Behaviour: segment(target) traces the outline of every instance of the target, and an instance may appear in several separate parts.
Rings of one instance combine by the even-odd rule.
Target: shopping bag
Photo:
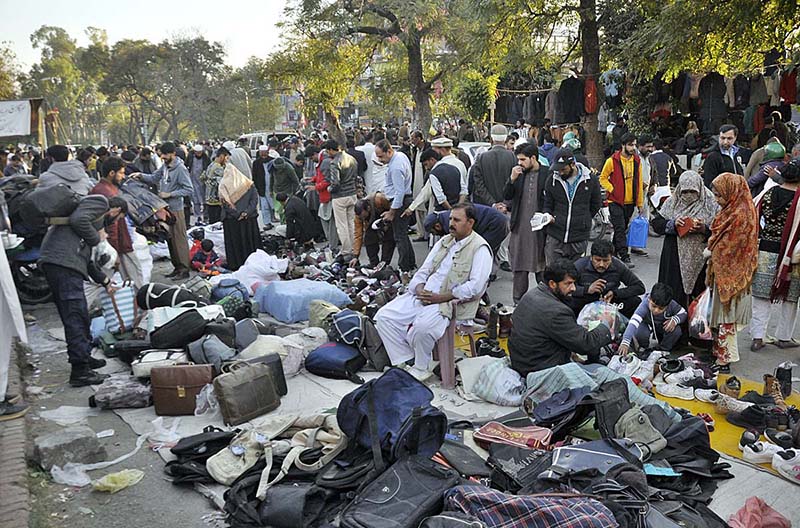
[[[106,330],[111,333],[115,334],[132,330],[138,322],[138,312],[135,300],[135,290],[129,283],[125,283],[125,285],[113,293],[102,290],[100,297],[103,314],[106,324]]]
[[[710,323],[712,300],[712,290],[708,288],[690,304],[688,312],[689,320],[689,335],[694,338],[708,341],[712,340],[712,335]]]
[[[642,216],[639,216],[631,222],[628,233],[627,246],[634,248],[646,248],[649,229],[649,223],[646,218]]]

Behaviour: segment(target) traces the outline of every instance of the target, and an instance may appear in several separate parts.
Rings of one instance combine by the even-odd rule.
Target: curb
[[[0,528],[27,528],[28,524],[30,509],[27,468],[25,453],[27,438],[26,420],[21,418],[0,423]],[[22,358],[22,349],[17,341],[13,348],[12,359],[9,363],[9,386],[8,391],[12,393],[23,394],[23,388],[18,361]]]

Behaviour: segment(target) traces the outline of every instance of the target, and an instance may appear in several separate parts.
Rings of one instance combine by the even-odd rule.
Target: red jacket
[[[608,201],[623,205],[625,204],[625,189],[626,191],[625,181],[621,159],[621,151],[617,151],[611,157],[613,165],[613,171],[611,175],[610,180],[613,186],[613,190],[607,197]],[[641,160],[639,156],[634,153],[633,198],[633,203],[635,206],[638,202],[638,196],[640,173]]]
[[[112,247],[120,254],[133,252],[132,242],[125,217],[106,227],[106,232],[108,236],[108,240]],[[105,196],[107,198],[111,198],[119,194],[119,188],[105,180],[100,180],[91,191],[90,194],[96,194]]]
[[[331,195],[329,190],[329,183],[324,177],[320,169],[320,167],[318,164],[315,176],[312,180],[319,195],[320,203],[327,203],[331,201]]]

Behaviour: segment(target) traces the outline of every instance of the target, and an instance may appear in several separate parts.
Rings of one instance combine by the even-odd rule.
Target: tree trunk
[[[413,120],[413,126],[422,131],[425,136],[432,125],[432,115],[430,103],[430,89],[426,84],[424,79],[421,44],[421,38],[415,27],[410,27],[405,41],[408,57],[408,78],[411,94],[414,101]]]
[[[592,76],[596,80],[600,72],[600,52],[596,6],[596,0],[580,0],[579,14],[580,18],[580,28],[582,55],[582,73],[586,76]],[[587,157],[592,167],[600,168],[604,160],[603,150],[605,134],[598,131],[598,118],[597,113],[585,115],[582,120],[582,125],[586,133],[586,151]]]
[[[344,132],[342,129],[337,115],[328,111],[324,111],[325,122],[328,133],[328,137],[331,139],[335,139],[341,146],[342,150],[346,150],[346,137]]]

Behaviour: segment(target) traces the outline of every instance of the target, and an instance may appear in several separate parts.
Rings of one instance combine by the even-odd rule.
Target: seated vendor
[[[451,211],[449,223],[449,234],[437,242],[409,283],[407,292],[382,307],[375,316],[376,328],[385,347],[392,365],[399,365],[413,359],[415,364],[408,371],[418,379],[422,380],[430,377],[432,351],[437,340],[443,336],[452,315],[450,301],[457,300],[456,316],[458,321],[472,321],[478,308],[480,296],[486,288],[492,265],[492,253],[486,241],[473,230],[476,218],[475,208],[469,202],[454,205]]]
[[[569,363],[573,353],[588,356],[590,361],[596,360],[602,347],[611,343],[612,337],[609,328],[602,324],[590,331],[577,324],[575,315],[570,306],[571,297],[574,291],[577,274],[575,267],[569,260],[560,259],[547,266],[543,274],[543,281],[524,295],[513,314],[513,327],[508,343],[512,368],[524,377],[529,373]]]
[[[687,311],[673,299],[673,291],[671,287],[662,283],[656,283],[653,287],[650,294],[646,294],[631,319],[625,331],[619,350],[619,354],[626,354],[635,342],[635,348],[650,348],[651,337],[655,337],[659,350],[671,351],[678,342],[682,334],[680,325],[687,321]]]
[[[585,305],[599,300],[622,305],[621,312],[630,319],[640,302],[640,296],[645,293],[645,287],[642,281],[620,260],[613,256],[614,248],[610,241],[604,240],[598,240],[592,244],[590,257],[583,257],[574,262],[578,274],[576,278],[575,291],[572,297],[572,305],[577,316]]]

